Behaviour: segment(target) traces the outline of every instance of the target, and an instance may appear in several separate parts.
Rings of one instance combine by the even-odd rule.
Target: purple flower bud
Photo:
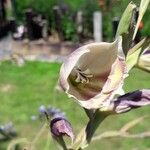
[[[42,114],[44,114],[46,111],[46,107],[43,105],[42,104],[39,108],[39,112]]]
[[[0,127],[0,131],[3,131],[4,129],[4,125],[1,125]]]
[[[74,137],[73,131],[71,125],[65,118],[60,116],[60,117],[58,116],[53,119],[52,120],[50,124],[51,132],[53,136],[57,137],[61,137],[65,135],[69,136],[73,141]]]
[[[132,110],[130,109],[134,109],[142,106],[149,105],[150,103],[150,90],[146,89],[142,89],[144,90],[139,90],[125,94],[125,95],[118,97],[116,101],[112,102],[113,108],[114,106],[114,111],[119,114],[119,113],[123,113]]]
[[[65,113],[63,112],[59,109],[52,107],[48,107],[47,112],[48,114],[54,118],[56,118],[56,116],[58,116],[65,117]]]
[[[57,114],[56,108],[52,107],[47,109],[49,115],[53,116],[56,112]]]
[[[143,54],[145,55],[150,54],[150,49],[146,50]]]
[[[15,129],[13,127],[13,123],[12,122],[8,122],[8,123],[0,126],[0,131],[5,138],[5,136],[8,137],[13,137],[17,135]]]
[[[6,124],[1,126],[1,129],[4,131],[8,131],[12,129],[13,128],[13,124],[14,123],[10,122]]]

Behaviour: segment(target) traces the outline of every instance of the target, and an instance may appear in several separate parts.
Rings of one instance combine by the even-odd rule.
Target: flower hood
[[[83,46],[76,50],[70,55],[62,66],[60,72],[60,84],[65,91],[70,97],[74,97],[81,105],[82,106],[88,109],[94,109],[102,107],[104,101],[111,99],[112,99],[113,96],[119,92],[122,86],[124,78],[126,77],[126,69],[125,60],[122,53],[121,54],[121,49],[119,45],[119,40],[114,41],[116,42],[110,43],[103,42],[99,43],[93,43]]]

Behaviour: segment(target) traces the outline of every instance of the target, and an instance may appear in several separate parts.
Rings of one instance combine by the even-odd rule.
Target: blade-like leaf
[[[138,30],[139,25],[144,15],[149,4],[150,0],[141,0],[139,11],[139,14],[136,26],[133,37],[133,41],[134,40]]]
[[[116,36],[119,37],[117,36],[122,36],[122,47],[124,55],[126,56],[129,49],[131,48],[132,44],[133,40],[132,42],[132,37],[134,33],[136,23],[136,19],[137,9],[136,5],[131,2],[130,2],[123,14],[119,23]]]
[[[129,51],[126,58],[127,71],[129,71],[135,64],[136,66],[139,56],[142,52],[148,45],[149,44],[149,40],[145,39],[142,40],[131,49]]]
[[[136,7],[135,3],[134,5],[133,2],[130,2],[123,14],[119,23],[117,31],[117,35],[116,33],[117,36],[120,35],[127,33],[128,33],[129,28],[132,16],[133,12],[133,11]]]

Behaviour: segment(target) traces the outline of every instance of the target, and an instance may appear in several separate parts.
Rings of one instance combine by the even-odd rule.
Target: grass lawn
[[[38,120],[34,121],[31,120],[31,115],[38,115],[38,109],[40,105],[50,105],[59,108],[65,112],[68,118],[72,124],[75,131],[79,131],[79,130],[87,120],[87,118],[83,110],[74,101],[67,98],[66,94],[59,92],[55,90],[55,86],[57,82],[59,72],[60,64],[53,63],[51,64],[47,63],[35,62],[28,62],[22,67],[18,67],[10,62],[0,62],[0,103],[1,101],[0,110],[0,124],[3,124],[12,121],[14,124],[18,134],[18,138],[27,138],[30,142],[33,141],[40,130],[45,121]],[[104,139],[99,141],[95,141],[91,144],[87,150],[106,150],[134,150],[132,149],[145,150],[150,148],[150,139],[133,139],[115,138],[110,139]],[[134,119],[144,115],[149,115],[150,109],[147,105],[146,107],[132,111],[128,113],[117,116],[110,116],[102,123],[101,128],[98,129],[97,134],[104,131],[118,129],[128,122]],[[133,69],[130,74],[126,81],[125,87],[126,91],[127,91],[145,88],[150,88],[150,75],[147,73],[137,69]],[[55,150],[57,149],[49,134],[49,130],[47,127],[40,137],[35,143],[35,150]],[[150,117],[143,121],[130,132],[135,133],[144,131],[149,130]],[[0,150],[5,150],[9,142],[3,143],[5,144],[0,143]],[[47,136],[49,137],[47,141]]]

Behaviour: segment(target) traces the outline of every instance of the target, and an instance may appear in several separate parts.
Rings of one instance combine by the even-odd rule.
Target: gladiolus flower
[[[124,13],[119,23],[115,41],[112,43],[100,42],[102,43],[93,43],[83,46],[76,50],[71,54],[68,57],[62,66],[60,72],[60,76],[59,80],[61,86],[68,95],[69,97],[73,97],[83,107],[87,109],[99,109],[101,110],[106,109],[116,96],[124,94],[122,87],[125,79],[128,75],[129,70],[136,65],[138,59],[140,54],[147,45],[147,39],[144,39],[137,44],[131,48],[132,40],[136,34],[137,30],[134,31],[135,27],[135,19],[136,5],[130,3]],[[140,11],[139,14],[140,17],[136,25],[137,27],[139,21],[144,14],[145,13]],[[147,2],[145,6],[149,5]],[[143,5],[143,3],[140,4]]]
[[[122,95],[123,93],[122,87],[124,80],[127,76],[130,69],[135,65],[143,45],[145,44],[145,39],[144,39],[131,49],[127,52],[126,56],[123,52],[122,47],[122,39],[120,36],[115,42],[111,43],[102,42],[100,43],[92,43],[81,47],[73,52],[67,59],[62,66],[60,72],[60,85],[69,96],[75,98],[80,105],[85,108],[90,109],[106,108],[107,104],[108,106],[112,100],[117,95]]]
[[[104,101],[112,99],[114,95],[119,94],[120,90],[122,87],[124,78],[127,76],[125,58],[123,54],[122,52],[121,54],[121,48],[119,44],[119,40],[114,41],[116,42],[110,43],[104,43],[106,42],[98,43],[94,43],[86,45],[80,48],[75,51],[67,58],[66,62],[62,65],[60,73],[60,84],[62,87],[70,97],[74,97],[81,105],[82,106],[88,109],[94,109],[102,107]]]

